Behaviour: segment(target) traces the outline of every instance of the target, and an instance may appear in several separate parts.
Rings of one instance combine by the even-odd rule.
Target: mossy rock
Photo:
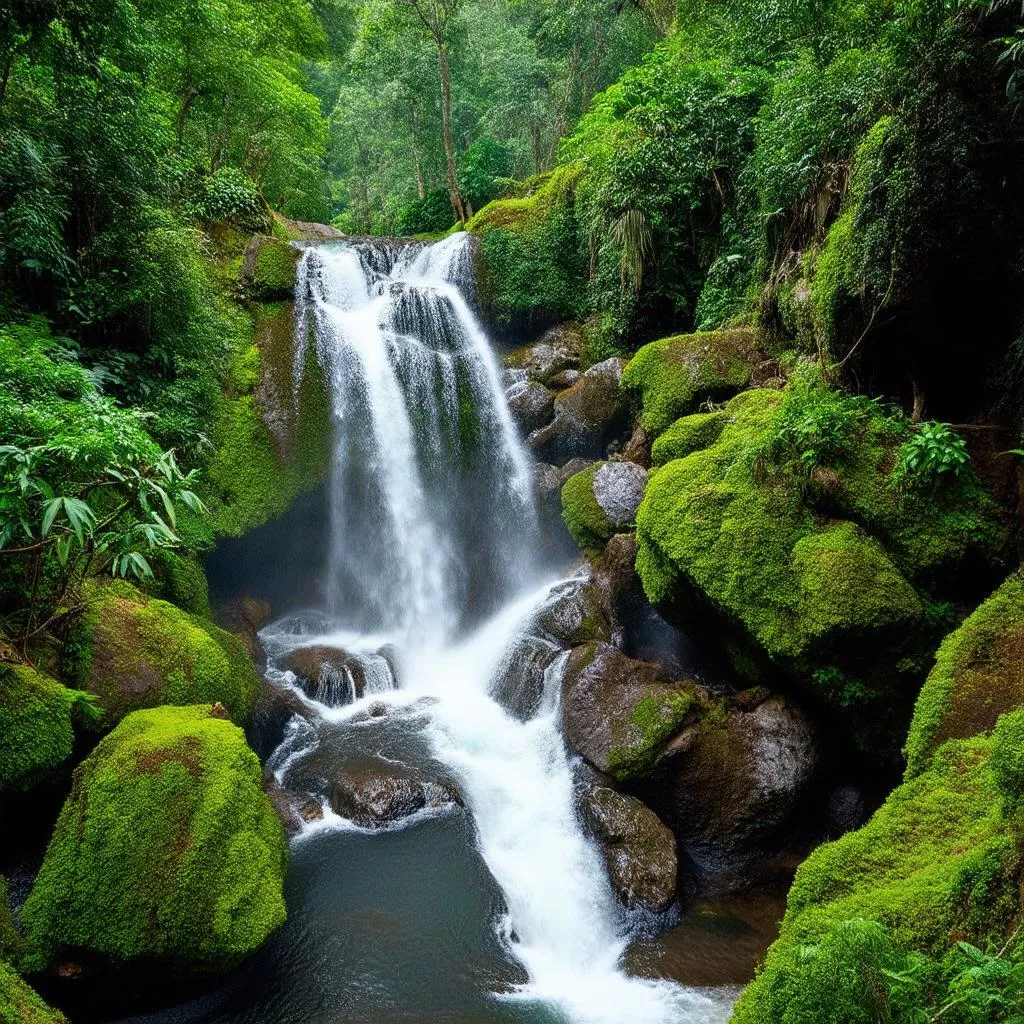
[[[246,250],[242,270],[242,279],[249,297],[261,302],[270,302],[294,298],[297,266],[302,253],[297,247],[284,240],[268,236],[256,236],[251,239]]]
[[[140,585],[149,595],[163,599],[190,613],[202,616],[210,616],[208,584],[203,567],[197,558],[171,550],[160,550],[150,560],[154,575],[153,579]]]
[[[241,640],[206,619],[189,614],[165,601],[148,597],[125,582],[95,583],[89,589],[86,609],[73,630],[66,649],[65,670],[71,682],[99,698],[105,728],[112,727],[131,711],[163,705],[221,702],[238,724],[247,721],[261,682],[253,661]]]
[[[754,368],[759,360],[755,333],[750,329],[738,328],[669,337],[648,344],[639,349],[627,366],[623,376],[623,386],[637,393],[642,401],[641,421],[650,436],[660,434],[677,418],[691,411],[702,400],[729,397],[748,385]]]
[[[67,1020],[63,1014],[49,1006],[27,983],[22,980],[12,966],[6,963],[0,962],[0,1024],[67,1024]]]
[[[1018,913],[1021,859],[1014,826],[1005,818],[990,759],[992,741],[984,737],[947,742],[936,754],[929,768],[897,789],[864,827],[818,848],[798,870],[789,897],[779,939],[773,944],[756,979],[744,992],[733,1015],[734,1024],[777,1024],[800,996],[804,967],[800,950],[824,938],[842,922],[861,919],[885,924],[899,947],[938,957],[960,939],[981,944],[990,937],[1003,936]]]
[[[25,665],[2,663],[0,667],[0,791],[24,791],[51,778],[66,766],[74,750],[76,722],[90,722],[95,714],[92,695],[65,687],[55,680]]]
[[[936,749],[949,739],[964,738],[991,731],[1002,714],[1024,705],[1024,578],[1015,572],[952,633],[943,640],[936,656],[936,662],[920,693],[905,748],[908,780],[926,769]]]
[[[669,616],[679,618],[698,607],[719,617],[741,649],[774,663],[822,698],[842,709],[873,707],[884,714],[854,717],[849,724],[894,731],[886,716],[905,714],[943,624],[927,585],[940,566],[949,580],[964,561],[995,558],[1001,537],[991,501],[973,484],[930,497],[902,496],[888,478],[903,434],[881,412],[865,414],[845,458],[805,476],[763,470],[756,459],[774,430],[786,393],[753,389],[732,399],[707,435],[711,442],[653,470],[637,519],[637,568],[649,599]]]
[[[233,967],[258,948],[285,919],[283,888],[287,851],[282,826],[262,788],[262,767],[238,728],[223,717],[221,708],[206,706],[156,708],[129,714],[76,770],[73,789],[61,813],[41,869],[22,912],[29,946],[25,965],[41,971],[65,951],[85,951],[119,965],[140,959],[164,961],[193,972],[220,971]]]
[[[659,467],[675,459],[682,458],[691,453],[710,446],[719,438],[728,420],[728,414],[723,411],[706,413],[698,413],[683,417],[677,420],[670,426],[652,443],[652,463],[654,467]]]

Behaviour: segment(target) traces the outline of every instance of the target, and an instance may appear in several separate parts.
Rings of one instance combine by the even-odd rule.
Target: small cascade
[[[729,1003],[676,985],[630,978],[618,964],[630,938],[627,920],[612,891],[601,854],[582,829],[576,812],[573,764],[559,731],[561,676],[566,656],[535,624],[558,592],[537,563],[540,541],[531,488],[531,462],[509,416],[494,355],[471,306],[471,251],[465,234],[434,244],[374,242],[331,243],[305,249],[299,267],[295,380],[315,361],[324,373],[333,411],[334,455],[330,482],[331,530],[326,608],[274,622],[261,633],[269,657],[268,675],[293,713],[267,770],[304,808],[301,837],[313,842],[334,830],[382,845],[397,830],[460,814],[472,823],[466,837],[498,892],[488,941],[505,965],[501,981],[479,981],[489,1011],[474,1010],[471,1020],[601,1024],[721,1024]],[[368,981],[374,1016],[348,1009],[334,1020],[406,1020],[400,1013],[375,1015],[403,973],[393,966],[394,975]]]

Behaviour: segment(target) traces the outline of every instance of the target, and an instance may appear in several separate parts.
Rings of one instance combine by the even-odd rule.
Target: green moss
[[[947,577],[969,558],[993,559],[1002,540],[991,502],[974,483],[924,500],[910,500],[889,483],[893,454],[906,429],[885,416],[877,405],[792,383],[784,393],[753,389],[734,398],[708,429],[706,447],[690,450],[706,421],[693,423],[681,456],[652,472],[638,516],[638,570],[649,598],[669,614],[683,615],[694,602],[711,607],[771,660],[840,707],[872,705],[894,715],[893,700],[905,707],[942,624],[926,586],[934,576]],[[687,418],[679,429],[685,438],[690,425]]]
[[[860,918],[883,923],[901,948],[939,955],[958,939],[977,941],[1003,932],[1017,912],[1020,860],[1014,829],[1004,818],[990,762],[991,740],[978,738],[948,742],[936,755],[927,771],[898,788],[864,827],[818,848],[796,872],[779,938],[769,951],[762,970],[740,999],[733,1019],[736,1024],[770,1024],[789,1019],[788,1009],[797,1000],[803,982],[801,948],[826,936],[839,922]]]
[[[88,595],[87,608],[74,629],[66,655],[65,672],[80,688],[97,695],[103,709],[103,724],[109,728],[133,710],[170,704],[222,703],[237,723],[247,720],[260,680],[250,656],[239,642],[207,620],[186,613],[167,602],[147,597],[126,583],[112,585],[93,585]]]
[[[282,892],[287,850],[282,827],[263,790],[261,766],[237,727],[217,716],[209,706],[156,708],[129,714],[76,771],[74,788],[62,811],[43,864],[22,912],[30,948],[28,965],[41,970],[65,949],[87,950],[119,962],[142,957],[170,960],[199,968],[228,969],[258,948],[286,917]]]
[[[718,331],[676,336],[649,343],[640,349],[626,367],[623,376],[623,386],[637,393],[642,401],[641,420],[650,436],[658,435],[680,416],[691,411],[699,401],[710,398],[721,398],[735,393],[747,385],[756,359],[756,339],[753,331],[746,329],[727,329]]]
[[[294,295],[297,265],[300,258],[300,250],[286,241],[268,237],[254,240],[256,251],[251,259],[247,258],[248,282],[247,291],[252,298],[262,301],[286,299]]]
[[[652,462],[655,467],[659,467],[675,459],[682,458],[695,451],[708,447],[718,439],[728,420],[727,414],[721,411],[706,413],[697,413],[678,419],[655,440],[652,447]]]
[[[47,1005],[43,999],[21,979],[10,965],[0,962],[0,1024],[68,1024],[63,1014]]]
[[[202,616],[210,616],[208,584],[203,567],[197,559],[172,550],[161,550],[149,559],[154,572],[154,579],[141,585],[148,594],[165,600],[188,612]]]
[[[622,783],[641,776],[652,766],[665,743],[678,731],[684,720],[700,706],[698,700],[691,691],[671,690],[660,696],[649,696],[640,700],[632,710],[629,721],[631,729],[618,731],[622,734],[622,743],[609,750],[609,770],[615,780]]]
[[[600,554],[615,531],[607,516],[596,500],[593,487],[595,475],[604,463],[598,462],[571,476],[562,487],[561,494],[563,520],[582,551],[593,556]]]
[[[0,792],[7,790],[24,791],[52,776],[67,763],[74,749],[76,721],[89,721],[92,714],[92,695],[68,688],[27,666],[3,663],[0,667]]]
[[[991,762],[996,784],[1005,801],[1005,808],[1011,815],[1016,814],[1024,800],[1024,706],[1000,717],[994,732]]]
[[[1000,715],[1024,704],[1024,580],[1016,572],[957,629],[944,639],[938,651],[935,664],[919,695],[912,725],[906,742],[907,778],[913,778],[926,769],[936,749],[951,738],[964,738],[991,731]]]

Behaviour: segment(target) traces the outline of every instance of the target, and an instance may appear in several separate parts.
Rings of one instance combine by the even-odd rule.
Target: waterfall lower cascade
[[[498,365],[471,307],[471,255],[467,236],[457,234],[437,244],[334,242],[303,250],[298,279],[296,381],[315,364],[325,376],[333,408],[335,439],[330,494],[330,545],[322,609],[276,622],[264,630],[270,677],[298,708],[267,766],[285,791],[307,801],[294,853],[333,834],[350,839],[327,863],[331,884],[341,890],[380,882],[350,874],[356,855],[382,867],[399,841],[414,851],[417,834],[433,836],[431,822],[461,814],[471,852],[493,892],[483,938],[452,939],[475,964],[476,948],[494,944],[498,964],[452,979],[453,991],[476,986],[487,1010],[407,1013],[394,1001],[408,974],[399,961],[352,971],[351,988],[366,987],[367,1016],[345,1002],[343,1012],[329,1012],[327,994],[308,1020],[565,1022],[569,1024],[717,1024],[728,1017],[729,1000],[670,983],[629,977],[618,963],[629,941],[629,921],[611,891],[602,855],[580,827],[574,799],[574,767],[559,732],[560,654],[550,657],[537,698],[525,714],[496,699],[498,677],[516,676],[510,659],[548,600],[552,584],[537,561],[539,542],[529,458],[506,409]],[[395,884],[410,884],[409,872],[445,872],[422,846]],[[384,800],[400,807],[390,824],[367,821]],[[396,903],[400,910],[429,895],[414,887]],[[302,675],[302,656],[312,652],[322,665]],[[456,880],[449,902],[461,903],[466,885]],[[338,937],[338,959],[350,955],[350,939]],[[433,956],[426,937],[415,958]],[[358,927],[342,917],[338,929]],[[374,936],[387,928],[374,919]]]

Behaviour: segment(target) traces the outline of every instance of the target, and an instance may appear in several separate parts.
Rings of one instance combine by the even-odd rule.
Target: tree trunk
[[[442,123],[449,195],[454,216],[458,222],[465,222],[466,216],[462,198],[458,188],[451,122],[451,98],[450,75],[446,46],[441,42],[438,46],[439,52],[442,101]]]
[[[411,137],[417,183],[418,199],[423,200],[426,194],[425,184],[418,141],[416,109],[414,105],[410,107],[411,127]]]

